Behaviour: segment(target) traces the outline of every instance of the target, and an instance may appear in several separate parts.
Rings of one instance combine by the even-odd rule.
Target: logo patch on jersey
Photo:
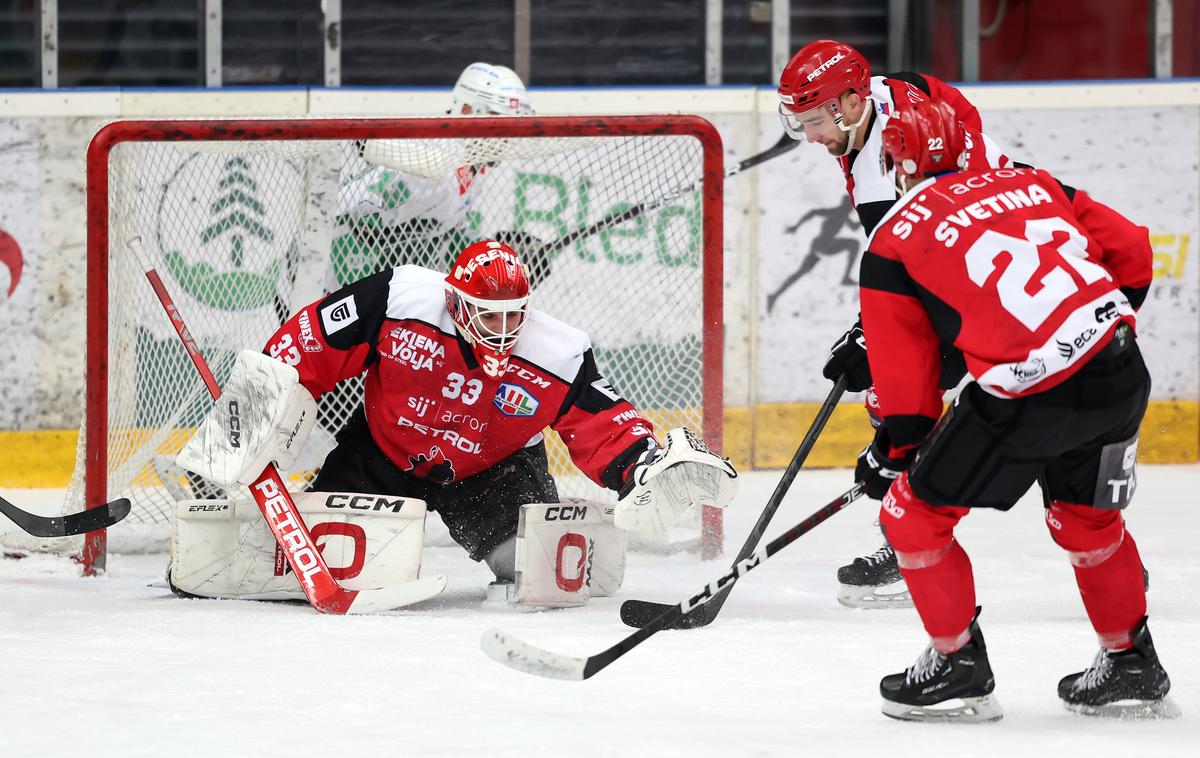
[[[1035,381],[1046,375],[1047,371],[1043,358],[1036,357],[1028,361],[1010,366],[1013,375],[1017,382],[1024,384]]]
[[[306,352],[321,352],[323,348],[322,343],[315,338],[312,329],[310,318],[307,310],[301,312],[298,322],[300,327],[299,340],[302,350]]]
[[[494,404],[504,415],[518,417],[530,417],[536,414],[540,402],[530,393],[521,386],[505,382],[501,384],[493,400]]]
[[[357,321],[358,317],[356,306],[353,295],[348,295],[340,300],[330,303],[320,309],[322,324],[327,335],[331,335]]]

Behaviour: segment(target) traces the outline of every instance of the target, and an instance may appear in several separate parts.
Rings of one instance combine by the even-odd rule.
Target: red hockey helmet
[[[504,374],[508,361],[525,321],[530,288],[525,268],[515,251],[503,242],[484,240],[470,245],[459,254],[445,279],[447,308],[459,332],[467,341],[487,374],[498,377]]]
[[[797,113],[807,111],[837,99],[847,91],[853,91],[864,97],[870,94],[870,68],[864,57],[850,45],[830,40],[818,40],[805,46],[794,55],[781,73],[778,92],[782,102],[790,110]]]
[[[794,55],[781,73],[778,91],[780,99],[779,113],[786,131],[794,140],[804,139],[803,119],[812,116],[817,109],[826,109],[844,131],[853,133],[863,122],[870,110],[865,108],[857,123],[848,126],[842,123],[840,97],[847,92],[854,92],[865,99],[870,97],[870,68],[865,58],[850,45],[830,40],[818,40],[805,46]]]
[[[882,133],[883,150],[890,168],[895,167],[897,182],[903,192],[907,187],[901,183],[902,178],[911,177],[919,180],[929,175],[963,168],[963,159],[966,148],[963,125],[957,119],[951,106],[941,100],[904,102],[897,99],[896,107]]]

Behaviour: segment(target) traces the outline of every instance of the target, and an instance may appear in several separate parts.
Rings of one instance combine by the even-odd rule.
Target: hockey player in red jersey
[[[443,519],[452,537],[475,561],[485,561],[502,583],[520,573],[516,540],[522,505],[558,503],[557,486],[549,473],[543,435],[548,426],[560,435],[576,466],[597,484],[621,493],[614,515],[617,528],[662,533],[690,505],[701,503],[724,508],[733,496],[735,472],[728,461],[714,455],[688,430],[671,430],[660,446],[652,425],[599,372],[586,334],[530,306],[530,287],[525,267],[513,249],[501,242],[484,240],[462,250],[447,274],[412,265],[385,270],[349,285],[298,311],[267,341],[266,355],[238,355],[254,380],[241,406],[232,449],[226,412],[214,412],[181,453],[181,466],[219,483],[252,481],[269,461],[283,462],[293,457],[316,411],[315,400],[345,379],[365,374],[363,404],[340,431],[311,488],[315,491],[401,496],[420,499]],[[281,363],[295,369],[279,389],[268,388]],[[256,426],[270,426],[282,432],[254,435]]]
[[[845,178],[846,188],[866,236],[871,234],[881,217],[894,205],[898,195],[891,171],[883,166],[881,136],[894,110],[909,103],[938,99],[950,103],[972,136],[971,166],[1010,166],[1010,160],[991,139],[982,134],[981,116],[959,90],[934,77],[909,71],[872,77],[867,61],[853,46],[830,40],[817,40],[798,50],[780,75],[779,112],[786,130],[795,139],[821,144],[837,160]],[[839,602],[850,607],[883,608],[910,607],[910,601],[891,546],[885,542],[882,548],[839,569]],[[845,373],[849,392],[869,391],[871,380],[860,322],[856,322],[833,346],[822,374],[833,382]],[[965,370],[957,352],[947,348],[941,385],[945,390],[957,386]]]
[[[883,426],[860,457],[855,474],[882,503],[880,517],[931,643],[915,665],[880,682],[886,715],[913,720],[992,720],[1002,717],[979,623],[971,563],[952,530],[971,508],[1009,509],[1043,473],[1051,502],[1044,518],[1054,541],[1066,551],[1102,650],[1090,669],[1062,678],[1057,692],[1069,709],[1091,714],[1171,715],[1170,682],[1157,657],[1147,625],[1141,558],[1121,513],[1134,494],[1137,433],[1148,399],[1151,382],[1134,338],[1138,311],[1152,279],[1148,231],[1040,169],[964,169],[971,148],[949,105],[925,101],[897,110],[883,133],[884,148],[905,194],[881,221],[868,243],[860,278],[862,317]],[[964,354],[972,381],[942,414],[939,340],[950,342]]]

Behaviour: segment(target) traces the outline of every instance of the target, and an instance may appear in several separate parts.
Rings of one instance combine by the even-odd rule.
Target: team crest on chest
[[[540,402],[530,393],[519,385],[505,382],[501,384],[493,400],[494,404],[504,415],[516,417],[530,417],[536,414]]]

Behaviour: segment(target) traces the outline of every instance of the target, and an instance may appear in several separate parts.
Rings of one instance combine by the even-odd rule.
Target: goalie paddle
[[[587,679],[605,668],[659,631],[669,627],[693,609],[709,602],[754,568],[847,506],[865,492],[864,483],[858,482],[850,489],[770,542],[762,549],[734,565],[727,572],[687,599],[667,610],[621,641],[598,654],[584,658],[557,654],[537,647],[498,630],[486,631],[481,640],[482,649],[489,657],[513,669],[542,677],[573,681]]]
[[[51,517],[42,516],[22,510],[6,499],[0,497],[0,512],[24,531],[34,536],[47,538],[77,535],[110,527],[119,522],[129,514],[131,508],[130,501],[123,497],[80,512]]]
[[[845,377],[840,377],[821,407],[764,509],[733,562],[734,566],[752,555],[777,510],[844,392],[846,383]],[[687,629],[705,626],[711,623],[719,613],[732,588],[731,584],[706,603],[678,619],[668,629]],[[650,601],[632,599],[624,602],[620,609],[621,620],[628,626],[641,628],[668,610],[671,606]]]
[[[446,580],[443,575],[389,587],[364,590],[345,590],[338,585],[304,524],[280,474],[273,463],[267,466],[249,489],[312,607],[322,613],[337,615],[370,613],[391,610],[431,597],[445,588]],[[220,397],[221,390],[205,359],[187,327],[182,315],[149,258],[139,237],[132,237],[128,242],[193,364],[214,401]]]
[[[559,239],[547,244],[539,251],[539,255],[547,256],[569,246],[578,240],[591,236],[603,230],[635,218],[647,211],[653,210],[677,199],[696,189],[701,182],[697,181],[690,185],[679,188],[661,197],[651,200],[645,201],[619,212],[611,214],[587,226],[570,233]],[[774,145],[760,153],[743,160],[726,170],[723,178],[729,178],[743,171],[790,151],[800,144],[785,133]]]

